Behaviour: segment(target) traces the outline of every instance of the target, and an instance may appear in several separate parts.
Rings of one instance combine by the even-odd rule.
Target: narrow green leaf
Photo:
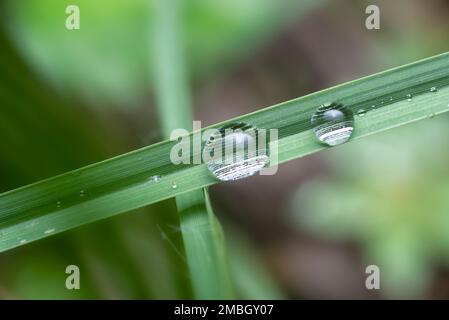
[[[21,245],[23,240],[32,241],[97,220],[121,213],[217,183],[216,178],[212,176],[204,165],[175,165],[171,163],[169,154],[176,141],[165,141],[126,154],[14,190],[0,195],[0,250],[2,251]],[[368,109],[371,105],[377,105],[376,109],[367,113],[364,117],[356,117],[353,140],[381,131],[448,111],[449,95],[449,54],[445,53],[398,68],[393,69],[289,101],[224,122],[243,121],[264,129],[279,129],[278,152],[278,162],[280,163],[327,148],[316,141],[310,123],[310,117],[320,104],[332,101],[337,101],[346,105],[355,112],[360,108]],[[156,183],[148,178],[159,174],[162,178]],[[407,101],[407,94],[413,95],[412,101]],[[437,92],[430,92],[431,87],[439,88]],[[212,126],[220,127],[223,123]]]
[[[219,223],[215,217],[208,201],[206,206],[207,191],[200,188],[177,196],[176,201],[180,219],[181,230],[195,297],[199,299],[222,299],[231,297],[231,291],[227,265],[224,259],[224,244]],[[162,130],[165,137],[169,137],[172,130],[179,128],[192,128],[192,119],[189,90],[185,70],[182,28],[183,3],[179,0],[157,0],[156,4],[154,30],[154,61],[156,92],[159,115],[162,125]]]

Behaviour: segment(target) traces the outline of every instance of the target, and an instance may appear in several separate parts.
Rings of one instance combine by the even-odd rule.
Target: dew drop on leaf
[[[155,176],[151,176],[148,180],[150,182],[154,182],[156,183],[160,181],[161,180],[161,176],[159,175],[153,175]]]
[[[222,181],[230,181],[242,179],[253,175],[258,172],[269,163],[269,159],[266,145],[268,144],[263,139],[261,132],[254,126],[244,123],[234,123],[225,126],[217,130],[216,134],[211,136],[204,146],[203,153],[203,157],[207,155],[206,163],[209,171],[217,178]]]
[[[341,104],[333,103],[326,103],[317,108],[311,119],[311,123],[313,127],[315,134],[319,141],[330,146],[335,146],[347,142],[352,135],[354,127],[353,123],[354,119],[352,111]]]
[[[364,109],[360,109],[357,111],[357,115],[361,117],[365,115],[366,114],[366,110]]]
[[[408,102],[409,100],[409,102],[412,101],[413,96],[411,94],[407,94],[406,97]]]
[[[430,92],[437,92],[438,91],[437,87],[433,86],[435,87],[431,87],[430,90]]]

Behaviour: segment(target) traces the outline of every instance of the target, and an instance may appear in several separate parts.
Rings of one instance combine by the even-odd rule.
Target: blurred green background
[[[445,137],[449,136],[448,114],[396,129],[284,164],[275,176],[255,176],[238,182],[214,186],[211,190],[213,205],[224,226],[234,283],[240,298],[449,298],[449,153]],[[153,91],[152,41],[154,12],[153,1],[59,0],[2,0],[0,6],[0,192],[5,191],[160,141],[162,135],[158,124]],[[449,4],[442,0],[355,1],[231,0],[224,1],[184,0],[183,37],[196,119],[207,125],[366,75],[449,50]],[[53,299],[131,299],[192,298],[192,293],[175,205],[170,200],[55,236],[0,254],[0,298]],[[379,5],[381,13],[381,30],[365,30],[365,8],[370,4]],[[65,267],[71,264],[79,265],[81,272],[81,290],[65,289]],[[366,290],[365,285],[365,266],[377,264],[381,272],[381,290]],[[78,4],[81,14],[81,30],[65,29],[65,7]]]

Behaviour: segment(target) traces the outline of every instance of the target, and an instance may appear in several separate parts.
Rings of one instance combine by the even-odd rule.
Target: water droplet
[[[62,203],[60,202],[62,201],[57,201],[56,203],[56,207],[59,208],[60,208]]]
[[[155,183],[159,182],[162,177],[159,175],[153,175],[155,176],[151,176],[148,180],[150,182],[155,182]]]
[[[174,181],[172,184],[172,188],[175,189],[177,188],[177,185]]]
[[[413,94],[408,94],[406,95],[407,101],[411,102],[409,101],[412,101],[413,96],[411,95]]]
[[[431,119],[436,115],[434,113],[430,113],[428,116],[429,119]]]
[[[84,197],[85,195],[85,190],[80,190],[79,195],[80,197]]]
[[[352,111],[341,104],[333,103],[328,103],[318,107],[311,119],[311,124],[313,125],[316,137],[322,142],[330,146],[333,146],[341,144],[349,140],[353,132],[354,127],[353,122],[354,117]]]
[[[364,109],[360,109],[357,111],[357,115],[361,117],[365,115],[366,114],[366,110]]]
[[[393,101],[393,97],[391,97],[390,96],[389,101]]]
[[[22,239],[21,241],[20,239],[20,244],[23,244],[27,242],[27,240],[26,239]]]
[[[430,90],[430,92],[437,92],[438,91],[437,87],[433,86],[435,87],[431,87]]]
[[[242,179],[253,175],[258,172],[269,163],[269,159],[265,141],[262,140],[264,136],[256,127],[245,123],[234,123],[225,126],[217,130],[216,134],[211,136],[204,146],[203,153],[203,158],[207,157],[206,162],[208,170],[217,178],[222,181],[230,181]]]
[[[53,228],[49,229],[48,229],[44,231],[44,234],[50,234],[54,232],[56,230]]]

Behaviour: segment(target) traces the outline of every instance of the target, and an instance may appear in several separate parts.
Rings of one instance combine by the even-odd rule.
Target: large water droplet
[[[234,123],[223,127],[218,130],[216,134],[211,136],[204,146],[203,157],[206,155],[211,158],[206,160],[207,167],[212,174],[221,181],[230,181],[245,178],[253,175],[258,172],[269,163],[269,159],[267,149],[267,142],[263,140],[265,135],[262,135],[260,130],[253,126],[245,123]]]
[[[315,132],[316,137],[322,142],[330,146],[333,146],[341,144],[349,140],[353,132],[354,127],[353,124],[354,117],[352,111],[341,104],[333,103],[329,103],[319,106],[312,117],[311,122]]]
[[[435,87],[431,87],[430,90],[430,92],[437,92],[438,91],[437,87],[433,86]]]

